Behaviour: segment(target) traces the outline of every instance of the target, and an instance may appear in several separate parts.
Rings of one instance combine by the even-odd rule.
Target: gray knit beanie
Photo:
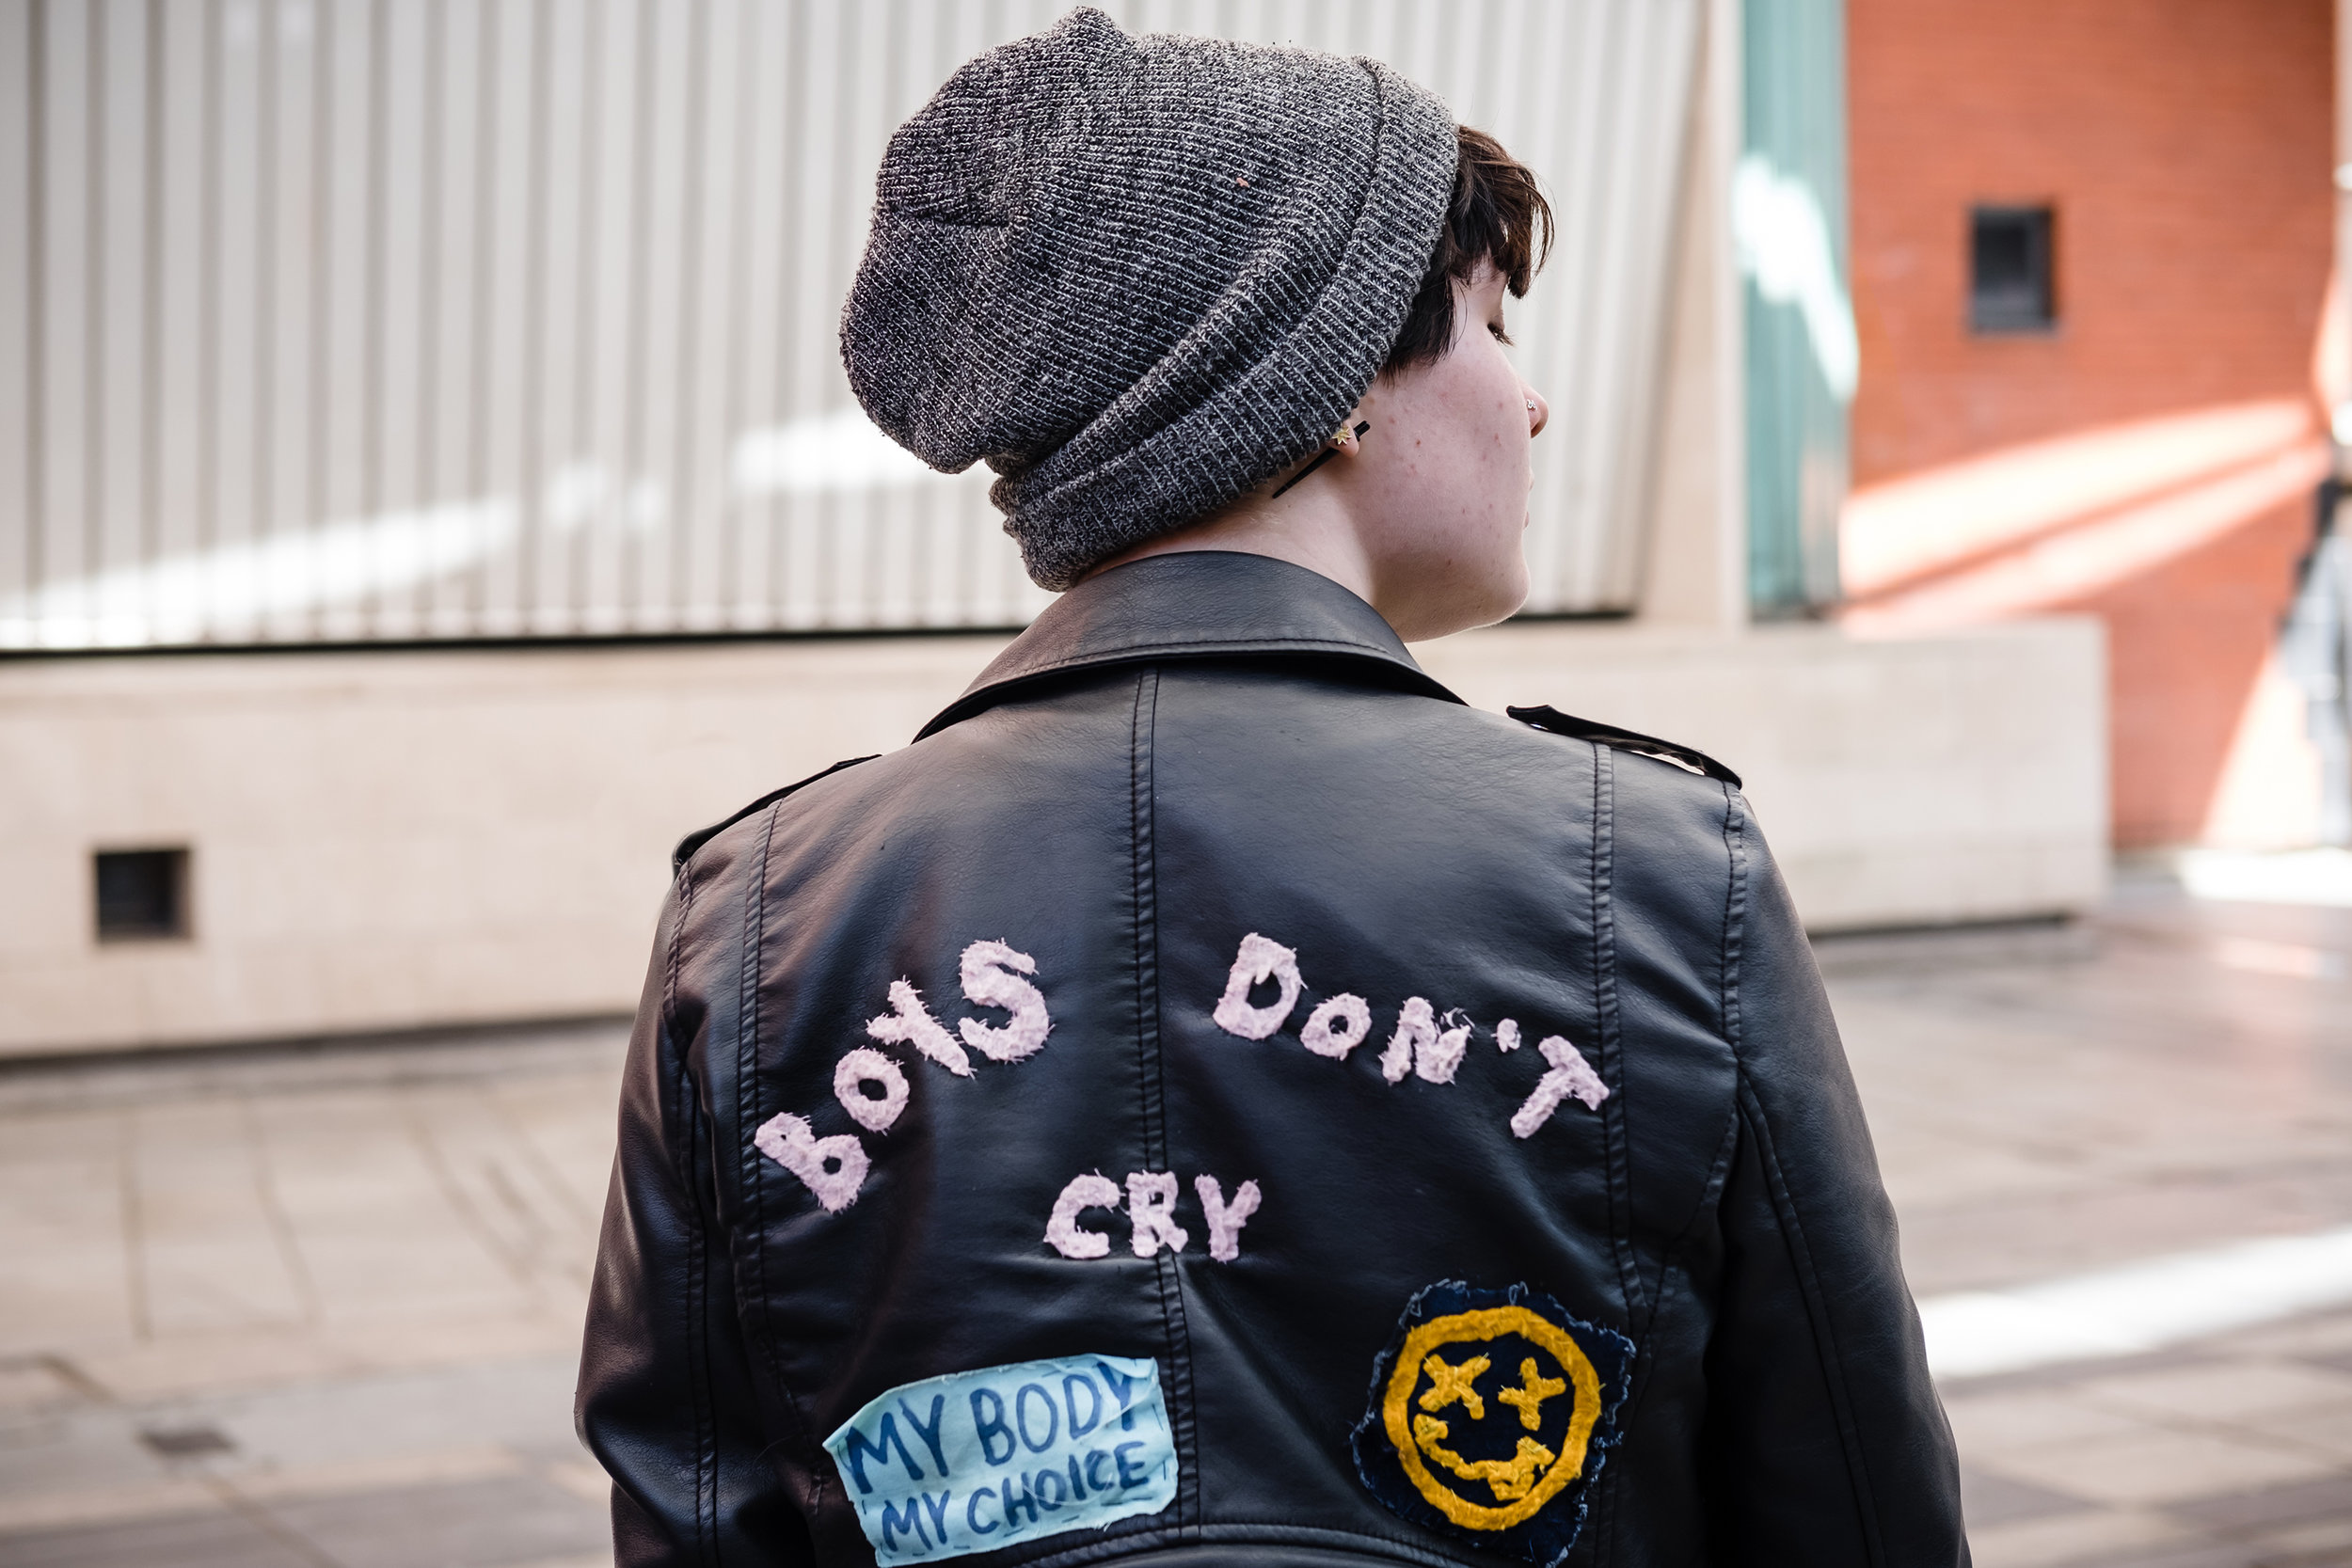
[[[1438,242],[1457,167],[1455,127],[1440,102],[1376,61],[1179,36],[1128,37],[1102,11],[1080,8],[1049,30],[986,53],[963,66],[892,138],[881,166],[871,237],[842,317],[842,346],[850,387],[878,426],[935,468],[955,473],[984,458],[1000,476],[991,492],[1039,585],[1064,590],[1098,562],[1217,510],[1315,451],[1363,395],[1397,339]]]

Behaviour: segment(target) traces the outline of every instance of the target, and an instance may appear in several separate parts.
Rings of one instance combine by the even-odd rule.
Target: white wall
[[[237,1040],[590,1013],[633,1006],[675,838],[833,760],[900,745],[993,655],[999,639],[952,637],[517,651],[168,655],[0,662],[0,1053]],[[2100,652],[2095,626],[2061,621],[1913,642],[1858,643],[1819,627],[1725,637],[1556,624],[1501,627],[1426,647],[1428,666],[1482,706],[1537,702],[1702,747],[1740,768],[1810,922],[1846,926],[1985,918],[2077,909],[2097,895],[2106,865]],[[194,938],[184,942],[96,943],[89,856],[95,848],[176,846],[193,849]]]
[[[2104,637],[2095,620],[2040,620],[1906,641],[1861,641],[1824,626],[1761,626],[1738,636],[1557,624],[1506,626],[1429,646],[1422,655],[1430,670],[1480,707],[1544,702],[1569,712],[1697,747],[1737,770],[1808,926],[1817,930],[1989,920],[2082,911],[2104,893],[2108,862]]]
[[[841,758],[900,744],[987,659],[1000,640],[957,638],[609,650],[173,656],[0,664],[0,1050],[250,1037],[606,1011],[633,1004],[674,840],[767,791]],[[193,942],[99,944],[93,941],[92,849],[178,845],[193,849]]]

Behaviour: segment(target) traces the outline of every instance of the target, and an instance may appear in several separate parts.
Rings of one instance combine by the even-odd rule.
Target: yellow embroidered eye
[[[1457,1402],[1466,1407],[1472,1419],[1483,1419],[1485,1415],[1484,1401],[1474,1388],[1475,1380],[1492,1365],[1489,1357],[1476,1356],[1458,1365],[1450,1364],[1434,1353],[1422,1364],[1432,1384],[1421,1396],[1419,1402],[1423,1411],[1437,1411]]]

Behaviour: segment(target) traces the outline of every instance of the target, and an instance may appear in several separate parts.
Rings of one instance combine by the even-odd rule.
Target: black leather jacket
[[[991,1550],[993,1562],[1238,1563],[1964,1563],[1956,1470],[1864,1119],[1805,939],[1735,780],[1616,745],[1470,709],[1418,669],[1376,611],[1325,578],[1257,556],[1191,553],[1117,567],[1063,596],[909,748],[805,780],[682,845],[631,1051],[577,1406],[581,1433],[612,1474],[621,1563],[904,1563]]]

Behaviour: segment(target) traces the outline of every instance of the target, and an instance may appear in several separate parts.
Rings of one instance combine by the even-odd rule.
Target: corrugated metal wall
[[[962,58],[1059,15],[1053,0],[0,0],[0,648],[1014,625],[1041,606],[985,499],[985,474],[933,476],[870,429],[846,391],[834,338],[885,136]],[[1168,0],[1105,7],[1131,29],[1207,32],[1380,55],[1431,87],[1542,172],[1566,223],[1551,268],[1514,324],[1524,365],[1552,398],[1530,540],[1539,611],[1627,607],[1637,578],[1673,195],[1696,41],[1697,0],[1317,0],[1290,4]]]

